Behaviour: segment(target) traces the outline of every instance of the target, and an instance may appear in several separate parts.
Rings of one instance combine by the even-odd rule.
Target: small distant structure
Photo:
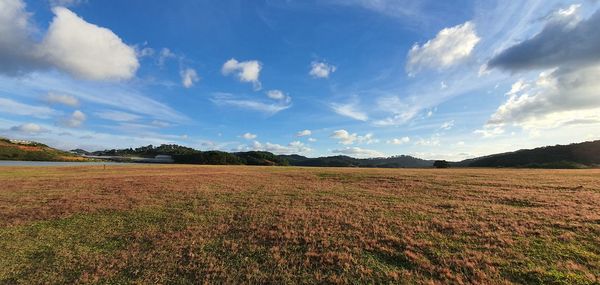
[[[33,145],[34,143],[34,142],[26,140],[10,139],[9,141],[14,144],[27,145]]]
[[[159,163],[173,163],[174,161],[174,160],[171,155],[156,155],[154,159],[154,162]]]
[[[153,158],[133,158],[131,159],[135,162],[148,163],[174,163],[174,160],[171,155],[157,155]]]

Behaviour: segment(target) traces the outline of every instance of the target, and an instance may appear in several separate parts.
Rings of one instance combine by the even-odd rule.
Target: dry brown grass
[[[109,166],[33,168],[0,167],[0,283],[196,283],[200,282],[255,283],[480,283],[598,284],[600,273],[600,170],[525,170],[451,169],[443,170],[295,168],[228,166]]]

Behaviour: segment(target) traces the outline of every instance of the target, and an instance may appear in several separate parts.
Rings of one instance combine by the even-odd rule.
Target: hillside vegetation
[[[264,151],[231,152],[217,151],[201,151],[193,148],[172,144],[165,144],[158,146],[149,145],[136,148],[114,149],[91,152],[81,149],[72,150],[71,153],[54,149],[39,143],[34,143],[27,145],[14,144],[5,139],[0,139],[0,160],[66,161],[79,160],[85,160],[80,155],[86,155],[120,157],[143,157],[152,158],[158,155],[171,155],[175,163],[182,164],[223,165],[304,166],[319,167],[353,167],[376,168],[425,168],[434,167],[435,160],[426,160],[404,155],[387,157],[362,159],[345,156],[335,156],[311,158],[295,154],[289,155],[278,155]],[[498,154],[475,158],[457,162],[448,163],[443,160],[437,163],[446,163],[451,167],[508,167],[531,168],[588,168],[600,166],[600,140],[567,145],[558,145]]]
[[[586,142],[567,145],[560,145],[543,147],[526,150],[520,150],[513,152],[491,155],[462,162],[463,165],[473,167],[516,167],[539,168],[578,168],[595,167],[600,166],[600,140],[596,141]]]
[[[9,139],[0,138],[0,160],[11,160],[34,161],[86,161],[87,159],[70,153],[52,148],[40,143],[32,142],[28,144],[24,144],[12,143]]]

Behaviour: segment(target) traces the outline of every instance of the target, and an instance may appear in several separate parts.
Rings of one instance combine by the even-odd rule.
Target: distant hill
[[[55,149],[43,144],[31,141],[4,139],[6,138],[0,138],[0,160],[38,161],[87,161],[88,159],[79,156],[71,153]]]
[[[549,146],[491,155],[462,161],[454,164],[452,166],[475,167],[513,167],[536,168],[579,168],[596,167],[600,166],[600,140],[595,141],[563,145]]]
[[[120,149],[115,149],[92,152],[91,155],[98,156],[119,156],[126,157],[130,156],[143,157],[154,157],[157,155],[170,155],[174,159],[175,163],[186,164],[223,165],[274,165],[283,166],[288,165],[287,160],[281,158],[269,152],[257,151],[241,152],[231,153],[220,151],[201,151],[188,147],[171,144],[165,144],[158,146],[149,145],[136,148]]]
[[[12,140],[0,138],[0,160],[64,161],[88,160],[83,155],[102,156],[127,159],[132,157],[153,158],[158,155],[170,155],[175,163],[186,164],[226,165],[304,166],[325,167],[367,167],[390,168],[424,168],[433,167],[435,160],[426,160],[404,155],[381,158],[360,159],[347,156],[335,156],[311,158],[295,154],[291,155],[276,155],[270,152],[260,151],[236,152],[232,153],[220,151],[201,151],[188,147],[171,144],[165,144],[158,146],[149,145],[136,148],[117,149],[89,152],[82,149],[76,149],[69,152],[61,151],[36,142]],[[579,168],[600,167],[600,140],[595,141],[565,145],[550,146],[491,155],[455,162],[448,163],[452,167],[512,167],[535,168]]]
[[[309,158],[298,155],[280,155],[281,158],[287,159],[290,165],[297,166],[316,166],[339,167],[368,167],[391,168],[405,168],[428,167],[432,167],[434,161],[430,160],[425,160],[405,155],[382,158],[359,159],[346,156],[333,156],[327,157]]]

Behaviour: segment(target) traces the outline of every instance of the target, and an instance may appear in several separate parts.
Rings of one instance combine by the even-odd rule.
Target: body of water
[[[138,165],[141,163],[130,163],[108,162],[65,162],[43,161],[10,161],[0,160],[0,167],[3,166],[83,166],[106,165]]]

